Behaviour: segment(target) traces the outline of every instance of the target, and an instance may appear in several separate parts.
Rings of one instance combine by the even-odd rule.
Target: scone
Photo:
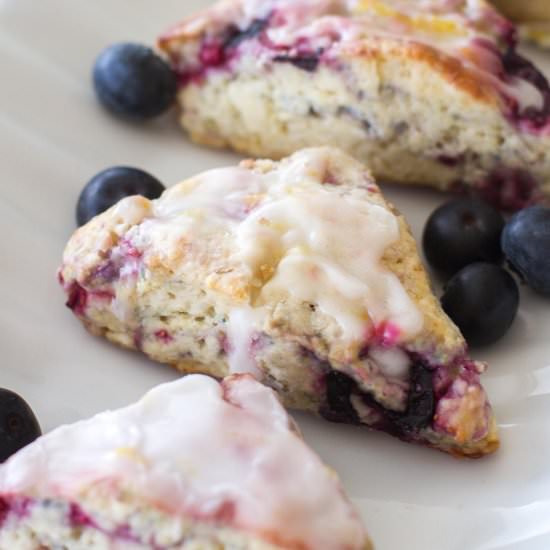
[[[476,192],[503,210],[515,210],[550,197],[550,88],[545,77],[516,51],[515,27],[484,0],[223,0],[205,11],[189,18],[159,38],[159,43],[179,76],[182,125],[197,143],[230,148],[252,155],[279,158],[307,146],[331,145],[340,147],[368,164],[379,181],[426,185],[445,190]]]
[[[155,388],[133,405],[55,430],[26,447],[0,467],[0,550],[297,550],[369,550],[371,546],[356,513],[346,498],[336,475],[305,445],[293,421],[288,417],[274,393],[248,375],[236,375],[219,383],[210,377],[195,375]]]
[[[406,221],[385,200],[364,166],[336,148],[305,149],[278,163],[269,160],[245,161],[238,166],[210,171],[173,186],[154,202],[141,197],[129,197],[75,232],[65,250],[60,280],[68,296],[67,304],[91,331],[123,346],[138,349],[150,357],[185,372],[201,372],[221,378],[231,373],[249,372],[278,392],[287,406],[315,412],[332,421],[362,424],[458,455],[478,456],[494,451],[498,445],[494,417],[479,378],[485,366],[468,358],[466,344],[456,326],[445,316],[432,292]]]
[[[495,5],[507,16],[520,23],[520,33],[522,37],[529,39],[545,47],[550,47],[550,2],[547,0],[492,0]]]

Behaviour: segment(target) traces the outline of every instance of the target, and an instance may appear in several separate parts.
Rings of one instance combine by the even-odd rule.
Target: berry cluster
[[[503,337],[513,323],[519,307],[520,295],[515,279],[502,265],[505,259],[513,272],[518,274],[525,283],[539,293],[550,295],[550,257],[547,252],[550,246],[550,210],[541,206],[533,206],[520,211],[506,223],[502,215],[484,202],[474,199],[457,199],[443,205],[430,216],[425,227],[423,238],[423,248],[427,260],[434,270],[447,279],[441,301],[444,309],[461,330],[469,344],[475,346],[491,344]]]

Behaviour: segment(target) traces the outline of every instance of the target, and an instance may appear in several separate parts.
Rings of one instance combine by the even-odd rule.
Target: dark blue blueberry
[[[332,370],[325,377],[326,389],[327,409],[323,414],[329,421],[348,423],[354,424],[358,422],[358,416],[351,402],[351,395],[357,386],[353,379],[347,375],[338,371]]]
[[[33,441],[41,435],[41,430],[38,422],[30,406],[17,394],[7,389],[0,389],[0,462],[4,461],[19,450]]]
[[[359,423],[359,418],[351,400],[352,394],[360,397],[367,406],[379,412],[382,418],[379,422],[372,427],[406,439],[419,430],[430,425],[433,419],[435,407],[435,398],[432,380],[432,371],[416,360],[411,367],[409,392],[406,411],[402,413],[387,409],[377,402],[371,394],[360,390],[357,384],[349,375],[336,371],[331,371],[326,375],[327,399],[326,407],[322,412],[323,416],[330,421],[354,424]]]
[[[235,48],[245,41],[250,40],[261,34],[268,24],[269,19],[255,19],[247,28],[242,31],[235,27],[231,28],[228,33],[228,37],[224,43],[224,49],[228,49]]]
[[[78,200],[76,216],[78,226],[84,225],[91,219],[109,208],[125,197],[136,195],[141,195],[149,199],[154,199],[159,197],[165,189],[163,185],[151,175],[139,169],[127,167],[113,167],[100,172],[89,181],[82,191]]]
[[[297,55],[293,56],[285,55],[281,55],[274,57],[274,61],[277,62],[290,63],[295,66],[305,71],[310,72],[314,72],[317,68],[320,61],[319,56],[314,54],[302,55]]]
[[[140,44],[128,43],[120,43],[109,47],[100,54],[95,63],[93,71],[93,80],[96,93],[101,103],[109,110],[115,114],[137,119],[148,119],[159,115],[169,108],[174,101],[177,91],[177,78],[168,64],[151,49]]]
[[[464,155],[461,154],[457,155],[453,155],[441,154],[437,156],[437,161],[444,165],[452,168],[458,166],[464,162]]]
[[[501,234],[504,224],[504,219],[501,214],[489,205],[479,200],[464,198],[451,201],[438,208],[429,218],[424,230],[423,239],[423,248],[427,260],[433,268],[447,275],[452,275],[467,265],[477,261],[498,262],[503,258],[500,243]]]
[[[521,168],[514,168],[503,166],[499,166],[490,173],[485,180],[478,184],[477,192],[485,201],[501,211],[512,212],[516,212],[526,207],[535,203],[540,194],[538,182],[530,172]]]
[[[441,302],[444,310],[459,328],[470,345],[475,346],[487,345],[495,342],[504,336],[511,326],[516,316],[518,310],[520,297],[518,287],[514,279],[508,272],[496,265],[482,262],[469,265],[456,274],[446,285]]]
[[[392,418],[394,423],[406,434],[415,432],[428,426],[432,423],[435,409],[435,397],[433,387],[433,371],[419,362],[415,362],[411,368],[410,379],[410,385],[407,409],[405,413],[401,415],[393,413]]]
[[[519,212],[510,219],[505,228],[502,237],[502,246],[505,256],[513,267],[523,278],[530,287],[543,294],[550,296],[550,209],[540,206],[533,206]]]

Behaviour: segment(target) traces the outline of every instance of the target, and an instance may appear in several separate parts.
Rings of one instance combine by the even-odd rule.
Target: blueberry
[[[152,118],[164,112],[174,101],[177,91],[177,78],[168,64],[151,49],[140,44],[128,43],[119,43],[106,48],[96,60],[93,71],[93,80],[96,93],[100,101],[107,109],[116,114],[136,119],[145,119]]]
[[[100,172],[89,181],[81,192],[77,205],[76,217],[78,226],[83,225],[95,216],[103,212],[125,197],[136,195],[141,195],[149,199],[158,198],[163,192],[165,188],[158,180],[151,175],[139,169],[127,167],[113,167]]]
[[[357,384],[350,376],[334,370],[328,373],[325,380],[327,389],[326,400],[326,408],[321,412],[325,419],[335,422],[354,424],[359,423],[359,417],[351,401],[351,396],[354,395],[361,398],[365,405],[378,412],[382,419],[371,426],[376,429],[380,429],[400,437],[407,437],[430,425],[433,419],[435,407],[435,398],[432,379],[432,371],[419,361],[415,361],[411,367],[410,384],[406,412],[398,412],[386,409],[368,392],[361,392]]]
[[[447,284],[441,302],[444,310],[460,329],[469,344],[475,346],[487,345],[495,342],[503,336],[511,326],[516,316],[519,304],[519,292],[517,284],[511,275],[500,267],[493,264],[479,262],[470,265],[458,272]]]
[[[502,215],[488,204],[476,199],[458,199],[447,203],[435,210],[429,218],[424,231],[423,240],[424,253],[430,265],[435,269],[447,275],[452,275],[467,265],[476,261],[499,262],[503,256],[500,246],[500,239],[504,223]]]
[[[401,416],[394,415],[393,422],[405,433],[409,433],[417,431],[430,425],[433,419],[435,408],[435,397],[433,387],[433,371],[419,362],[415,362],[411,368],[410,381],[410,388],[408,398],[408,403],[406,413]]]
[[[250,40],[256,37],[262,33],[268,25],[269,21],[268,19],[255,19],[246,29],[242,30],[235,27],[229,29],[228,36],[223,45],[224,49],[229,49],[238,47],[242,43],[248,40]]]
[[[41,435],[41,430],[38,422],[30,406],[17,394],[9,390],[0,388],[0,462],[3,462],[20,449],[33,441]]]
[[[315,54],[305,54],[301,55],[292,56],[286,55],[279,55],[273,58],[274,62],[285,63],[289,63],[307,72],[314,72],[317,68],[320,62],[319,56]]]
[[[505,255],[510,264],[523,278],[528,285],[539,293],[550,296],[550,209],[540,206],[532,206],[521,211],[514,215],[506,225],[502,237],[502,247]]]
[[[332,370],[327,375],[325,379],[327,391],[326,397],[328,409],[324,415],[327,419],[335,422],[358,423],[358,416],[351,402],[351,396],[357,386],[353,379],[347,375],[338,371]]]

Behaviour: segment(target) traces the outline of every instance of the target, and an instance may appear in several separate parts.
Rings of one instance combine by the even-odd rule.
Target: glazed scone
[[[495,5],[507,16],[520,23],[520,36],[527,39],[535,42],[545,47],[550,47],[550,2],[547,0],[492,0]]]
[[[68,296],[68,305],[92,332],[186,372],[201,372],[222,378],[230,373],[248,371],[279,392],[286,406],[317,412],[329,420],[363,424],[455,454],[477,456],[494,451],[498,444],[493,413],[478,378],[485,366],[468,359],[465,342],[455,325],[445,316],[432,292],[406,221],[385,200],[364,166],[339,150],[328,148],[305,149],[278,163],[269,160],[245,161],[239,166],[206,172],[171,188],[154,202],[138,196],[126,199],[75,232],[65,250],[60,280]]]
[[[136,404],[58,429],[30,444],[0,467],[0,550],[285,550],[370,550],[371,546],[355,510],[347,500],[338,479],[304,443],[294,422],[287,415],[274,393],[248,375],[233,375],[220,383],[207,376],[193,375],[153,389]]]
[[[185,21],[160,37],[159,44],[179,76],[182,125],[197,143],[230,148],[255,156],[280,158],[305,146],[336,145],[368,164],[378,180],[430,186],[445,190],[476,192],[503,210],[514,210],[550,197],[550,89],[544,75],[516,52],[515,27],[484,0],[224,0]]]

